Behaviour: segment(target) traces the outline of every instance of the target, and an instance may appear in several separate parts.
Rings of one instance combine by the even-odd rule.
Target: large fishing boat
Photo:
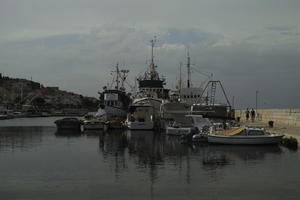
[[[174,91],[171,91],[170,100],[171,101],[165,102],[163,103],[161,107],[161,111],[163,118],[167,119],[168,120],[174,120],[178,118],[179,117],[183,117],[186,115],[191,113],[191,107],[193,104],[200,103],[203,101],[201,95],[203,92],[202,86],[194,87],[191,80],[191,59],[189,54],[189,50],[187,48],[187,60],[186,64],[187,72],[187,77],[186,84],[185,86],[182,82],[181,70],[182,66],[180,63],[180,71],[179,69],[180,74],[179,78],[178,85]]]
[[[169,99],[169,89],[164,89],[165,81],[166,81],[164,77],[160,77],[159,73],[156,71],[157,65],[155,65],[154,60],[153,51],[156,40],[155,41],[155,38],[149,42],[151,42],[151,62],[148,69],[143,75],[138,78],[137,77],[138,85],[138,90],[134,98],[133,102],[131,106],[133,111],[133,112],[140,109],[135,109],[140,106],[144,108],[144,105],[151,105],[153,108],[153,119],[158,119],[160,116],[160,110],[161,104]],[[131,117],[132,113],[127,116],[127,121],[133,122]],[[152,129],[155,127],[151,126],[152,127],[148,129]],[[132,128],[129,125],[128,128]],[[138,130],[138,127],[134,128]],[[144,126],[142,129],[146,129]]]
[[[186,65],[187,71],[187,80],[186,87],[182,87],[181,74],[181,68],[180,71],[180,77],[178,89],[179,96],[179,100],[181,103],[185,103],[191,105],[195,104],[196,103],[200,103],[204,100],[201,97],[202,91],[203,93],[203,88],[200,86],[196,87],[192,84],[191,75],[191,58],[189,54],[189,49],[187,49],[187,61]]]
[[[126,92],[124,84],[126,80],[129,70],[119,70],[119,67],[117,63],[116,67],[116,71],[112,71],[113,77],[112,83],[108,86],[103,87],[103,92],[99,92],[101,102],[98,111],[96,115],[99,117],[103,117],[106,120],[122,120],[126,119],[127,112],[129,107],[130,102],[131,104],[131,99],[130,94]]]
[[[156,71],[157,65],[155,65],[154,60],[153,52],[155,43],[157,41],[154,39],[150,41],[151,43],[151,62],[147,71],[141,76],[137,78],[138,84],[138,90],[133,101],[133,103],[143,102],[148,103],[153,105],[155,109],[159,111],[160,107],[160,104],[164,101],[169,99],[169,89],[165,89],[163,85],[166,85],[166,80],[164,77],[160,77],[159,73]]]

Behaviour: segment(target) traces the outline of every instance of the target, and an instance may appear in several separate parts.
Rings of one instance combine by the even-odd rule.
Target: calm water
[[[235,146],[213,145],[198,145],[192,146],[181,144],[177,138],[154,133],[148,131],[144,132],[116,131],[107,133],[91,132],[81,135],[70,135],[57,133],[53,123],[56,118],[41,118],[37,119],[20,119],[0,121],[0,199],[6,200],[17,199],[122,199],[216,199],[300,199],[300,177],[299,173],[300,165],[300,153],[278,146]]]

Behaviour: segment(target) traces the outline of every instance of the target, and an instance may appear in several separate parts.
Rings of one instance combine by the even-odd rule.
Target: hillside
[[[33,81],[24,79],[5,77],[0,72],[0,103],[4,103],[12,105],[12,107],[24,107],[24,105],[31,105],[35,107],[40,110],[46,110],[55,109],[57,110],[67,108],[83,108],[91,110],[96,110],[99,102],[96,98],[92,97],[85,97],[79,94],[74,94],[76,93],[61,90],[57,87],[49,87]],[[16,110],[16,108],[12,108]]]

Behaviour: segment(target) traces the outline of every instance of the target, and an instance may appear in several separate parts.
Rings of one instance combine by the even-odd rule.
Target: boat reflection
[[[164,134],[160,134],[150,131],[132,131],[128,130],[121,132],[110,132],[99,138],[99,145],[102,153],[106,159],[111,155],[113,156],[124,157],[128,156],[136,160],[137,168],[147,168],[151,166],[159,166],[163,167],[166,163],[175,165],[178,164],[190,156],[196,156],[197,160],[201,160],[203,167],[209,170],[232,164],[237,161],[259,160],[263,161],[266,155],[271,154],[280,154],[282,151],[280,147],[276,145],[243,146],[231,145],[209,145],[206,143],[198,145],[189,146],[181,143],[181,140],[177,137],[169,137]],[[124,153],[128,151],[128,155]]]
[[[83,133],[84,135],[85,133],[88,137],[93,136],[100,136],[98,135],[103,134],[106,132],[103,130],[97,129],[99,130],[84,130]]]
[[[1,127],[0,130],[0,151],[2,152],[19,150],[21,151],[25,151],[27,150],[41,145],[43,136],[42,137],[43,132],[47,131],[48,129],[49,128],[39,127],[19,127],[16,126],[12,127]]]
[[[70,129],[58,129],[57,131],[56,129],[55,136],[58,137],[79,137],[83,134],[82,133],[80,130]]]

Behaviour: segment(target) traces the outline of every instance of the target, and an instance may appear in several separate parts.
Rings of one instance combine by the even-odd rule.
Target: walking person
[[[253,108],[252,107],[251,114],[251,118],[252,122],[254,122],[255,116],[255,112]]]
[[[248,107],[245,112],[246,120],[247,122],[249,119],[250,113]]]

